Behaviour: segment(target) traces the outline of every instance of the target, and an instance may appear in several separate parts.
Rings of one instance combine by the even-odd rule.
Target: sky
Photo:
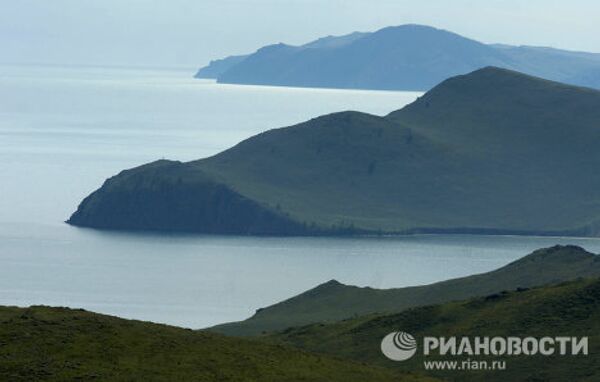
[[[600,52],[600,2],[595,0],[503,0],[252,0],[0,0],[0,64],[23,64],[102,65],[193,68],[205,65],[212,59],[234,54],[250,53],[264,45],[281,42],[298,45],[326,35],[339,35],[357,31],[374,31],[383,27],[411,23],[424,24],[447,30],[487,43],[548,46],[573,50]]]

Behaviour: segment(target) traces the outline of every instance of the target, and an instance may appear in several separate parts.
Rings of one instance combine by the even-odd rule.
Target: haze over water
[[[383,115],[415,100],[419,93],[280,88],[227,85],[191,79],[193,71],[43,66],[0,66],[0,305],[24,305],[39,304],[68,306],[121,316],[197,328],[248,317],[255,309],[269,305],[334,278],[344,283],[376,287],[397,287],[426,283],[491,270],[520,257],[537,248],[562,243],[573,243],[600,253],[600,239],[428,235],[378,238],[269,238],[123,233],[74,228],[63,223],[85,196],[121,170],[162,158],[186,161],[212,155],[264,130],[298,123],[321,114],[350,109]]]

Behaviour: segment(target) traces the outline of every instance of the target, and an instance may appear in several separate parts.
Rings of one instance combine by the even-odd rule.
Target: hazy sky
[[[210,59],[232,54],[249,53],[266,44],[281,42],[299,44],[322,36],[344,34],[354,31],[372,31],[386,26],[413,23],[425,24],[445,29],[485,42],[551,46],[568,49],[600,52],[600,2],[595,0],[484,0],[186,0],[0,0],[0,63],[38,63],[95,64],[195,67],[207,63]]]

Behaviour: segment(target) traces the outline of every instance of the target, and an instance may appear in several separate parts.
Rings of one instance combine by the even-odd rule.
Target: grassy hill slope
[[[63,308],[33,307],[29,308],[0,307],[0,381],[71,381],[75,380],[124,381],[261,381],[399,381],[423,381],[430,380],[406,373],[400,373],[309,353],[286,346],[267,344],[240,339],[227,338],[219,335],[138,321],[126,320],[83,311]]]
[[[558,246],[550,248],[538,250],[497,270],[481,274],[420,286],[390,289],[363,288],[345,285],[333,280],[287,300],[259,310],[250,318],[244,321],[224,324],[210,328],[210,330],[230,335],[253,336],[266,332],[285,329],[289,327],[321,322],[330,322],[373,313],[398,312],[409,308],[454,301],[477,296],[483,296],[503,291],[538,286],[570,280],[580,277],[600,277],[600,257],[575,246]]]
[[[227,150],[212,157],[188,163],[172,163],[158,171],[157,165],[135,168],[108,180],[103,187],[85,199],[68,222],[76,225],[102,228],[171,230],[249,234],[306,234],[448,232],[534,234],[597,235],[600,231],[600,201],[596,191],[600,186],[600,153],[594,145],[600,140],[600,91],[564,85],[497,68],[488,68],[445,81],[412,104],[386,118],[355,112],[343,112],[320,117],[292,127],[271,130],[250,138]],[[241,200],[240,204],[228,203],[229,199]]]
[[[432,375],[456,381],[597,381],[600,377],[600,280],[595,278],[533,289],[525,291],[496,294],[481,298],[411,309],[392,315],[372,315],[330,324],[316,324],[287,330],[270,338],[276,341],[315,351],[404,371],[423,371],[423,360],[464,360],[467,356],[459,357],[433,355],[425,358],[420,350],[411,360],[403,362],[390,361],[380,352],[380,343],[383,337],[393,331],[405,331],[413,335],[421,345],[423,336],[445,337],[508,336],[526,337],[531,336],[539,338],[549,336],[589,337],[589,356],[470,356],[472,360],[506,361],[506,371],[462,371],[428,372]]]
[[[539,79],[502,69],[478,71],[447,80],[410,105],[389,115],[388,119],[416,129],[430,140],[444,143],[450,149],[469,157],[468,166],[463,173],[472,175],[471,182],[462,184],[481,193],[464,196],[469,199],[461,208],[478,209],[483,219],[478,225],[486,221],[503,222],[514,228],[532,226],[548,230],[558,229],[567,222],[579,222],[579,228],[587,226],[581,233],[594,233],[598,231],[598,209],[600,201],[596,192],[600,187],[600,177],[593,175],[600,164],[600,157],[594,143],[600,141],[600,92]],[[546,216],[547,222],[535,221],[542,215]],[[577,231],[577,223],[569,227]],[[486,208],[493,203],[494,209]]]

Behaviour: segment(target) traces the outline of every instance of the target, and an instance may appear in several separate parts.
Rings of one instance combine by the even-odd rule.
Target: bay
[[[384,288],[423,284],[495,269],[537,248],[562,243],[576,244],[600,253],[600,239],[449,235],[418,235],[401,237],[329,238],[285,238],[147,234],[100,231],[71,227],[63,223],[85,196],[121,170],[162,158],[186,161],[212,155],[264,130],[298,123],[323,114],[348,109],[383,115],[415,100],[421,93],[314,89],[226,85],[190,78],[195,69],[170,69],[42,66],[0,66],[0,304],[24,306],[39,304],[83,308],[107,314],[197,328],[248,317],[256,309],[282,300],[331,279],[350,284]]]

